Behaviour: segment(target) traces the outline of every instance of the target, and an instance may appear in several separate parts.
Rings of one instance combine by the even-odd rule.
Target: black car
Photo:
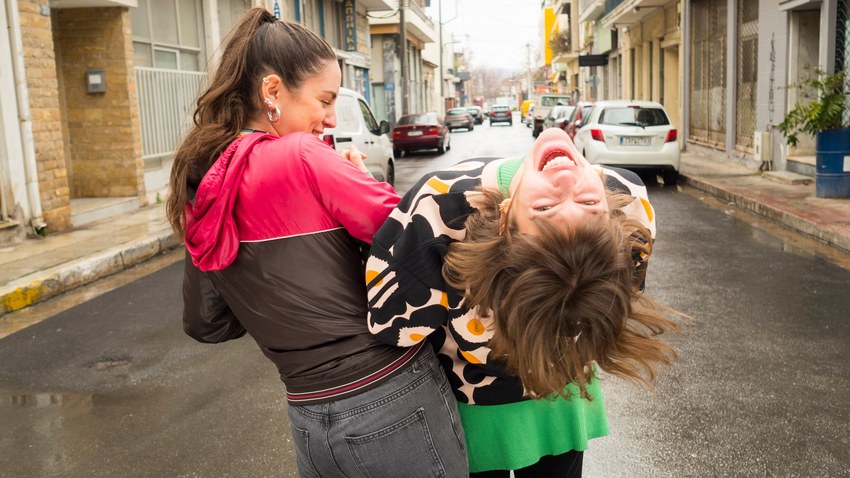
[[[490,124],[492,125],[499,122],[507,123],[512,126],[512,112],[509,106],[505,105],[494,105],[490,111],[489,116]]]

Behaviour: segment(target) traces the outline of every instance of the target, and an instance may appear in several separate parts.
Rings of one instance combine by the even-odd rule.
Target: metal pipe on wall
[[[20,18],[16,2],[4,2],[9,25],[12,54],[13,71],[18,107],[23,154],[26,188],[28,196],[30,223],[33,230],[37,234],[43,231],[46,226],[42,215],[32,123],[25,72]]]

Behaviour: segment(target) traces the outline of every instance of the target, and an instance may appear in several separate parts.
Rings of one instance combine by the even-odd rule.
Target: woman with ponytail
[[[368,245],[399,199],[393,188],[370,177],[356,148],[341,155],[318,138],[325,128],[336,126],[335,103],[342,78],[335,53],[325,41],[299,24],[281,21],[260,7],[248,11],[228,36],[218,64],[198,100],[193,125],[175,154],[166,213],[175,231],[184,237],[186,248],[183,326],[187,334],[200,342],[217,343],[250,335],[278,370],[286,388],[289,418],[301,477],[364,476],[467,476],[466,452],[457,407],[441,367],[430,347],[401,348],[382,343],[367,330],[362,248]]]
[[[583,454],[589,440],[609,433],[597,370],[651,386],[658,365],[670,363],[676,352],[657,337],[677,325],[659,312],[658,306],[642,293],[645,270],[655,235],[655,216],[640,178],[626,170],[591,166],[561,129],[553,128],[543,131],[526,157],[473,159],[425,176],[407,193],[375,237],[366,266],[370,330],[387,344],[416,347],[425,340],[437,351],[458,401],[466,438],[470,470],[473,477],[536,477],[581,477]]]

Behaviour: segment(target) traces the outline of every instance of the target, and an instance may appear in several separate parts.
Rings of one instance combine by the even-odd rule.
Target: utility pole
[[[408,0],[399,0],[399,18],[400,26],[399,30],[400,42],[400,75],[402,99],[401,110],[402,115],[407,114],[408,106],[408,88],[407,57],[407,51],[405,11],[405,5]]]
[[[533,80],[531,66],[532,65],[531,58],[531,43],[526,43],[528,63],[527,74],[527,78],[526,82],[527,86],[527,97],[524,99],[531,100],[532,98],[533,84]]]

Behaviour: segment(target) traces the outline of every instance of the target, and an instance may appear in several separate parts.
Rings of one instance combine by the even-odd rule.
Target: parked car
[[[559,105],[552,108],[549,114],[544,121],[544,129],[554,127],[565,129],[565,124],[575,107],[566,105]]]
[[[528,114],[528,110],[533,106],[535,102],[532,100],[524,100],[521,106],[520,111],[521,118],[523,119],[523,123]]]
[[[366,155],[365,164],[376,179],[390,184],[394,184],[394,156],[393,147],[387,135],[390,129],[387,121],[377,121],[370,107],[363,96],[352,90],[345,88],[340,88],[335,105],[337,124],[335,128],[325,128],[321,139],[338,151],[346,150],[353,144]]]
[[[543,94],[535,104],[535,108],[532,127],[532,135],[536,138],[543,129],[543,124],[551,109],[559,105],[569,105],[572,99],[570,95],[550,94]]]
[[[572,140],[573,138],[574,140],[577,130],[581,125],[582,118],[588,114],[593,104],[592,102],[580,102],[575,105],[575,108],[565,124],[565,130]]]
[[[469,113],[466,108],[461,107],[457,108],[451,108],[446,113],[445,120],[445,124],[449,129],[451,131],[458,128],[464,128],[471,132],[474,128],[474,119]]]
[[[467,109],[468,113],[473,117],[475,124],[483,124],[483,116],[481,107],[475,106],[468,106]]]
[[[533,126],[534,107],[533,103],[528,109],[526,114],[522,117],[522,123],[526,124],[529,128]]]
[[[670,122],[669,116],[662,105],[658,102],[617,100],[597,102],[588,116],[583,120],[574,140],[577,148],[593,164],[615,165],[631,169],[650,169],[660,171],[665,185],[674,185],[678,179],[680,163],[680,152],[677,131]]]
[[[506,105],[495,105],[491,108],[489,116],[490,125],[501,122],[503,123],[505,122],[512,126],[512,112],[510,107]]]
[[[402,115],[392,130],[392,145],[394,154],[399,157],[404,156],[407,151],[430,149],[436,149],[441,155],[450,148],[450,130],[444,123],[443,119],[433,112]]]

